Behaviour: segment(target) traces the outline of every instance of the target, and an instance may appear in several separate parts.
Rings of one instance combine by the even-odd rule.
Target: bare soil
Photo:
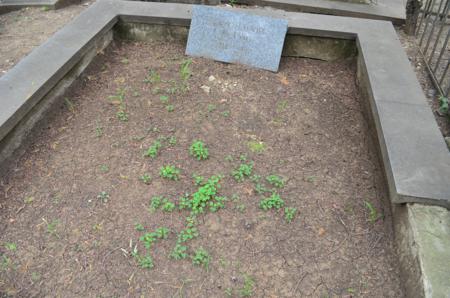
[[[439,111],[439,94],[433,84],[427,69],[425,61],[419,51],[415,37],[406,35],[402,27],[397,27],[396,30],[403,47],[409,58],[412,66],[415,71],[422,88],[435,117],[435,118],[444,137],[450,137],[450,118],[446,115],[441,114]]]
[[[193,59],[188,90],[170,89],[180,85],[180,65],[186,58],[182,44],[116,42],[97,58],[60,106],[56,107],[48,124],[34,134],[34,142],[0,179],[0,296],[33,297],[212,297],[243,296],[246,278],[255,282],[246,288],[253,297],[403,297],[397,261],[394,251],[392,224],[384,179],[362,111],[356,86],[354,60],[329,63],[306,59],[283,58],[279,74],[202,59]],[[210,253],[211,259],[208,270],[193,265],[190,259],[174,260],[169,257],[188,212],[182,211],[149,213],[148,209],[150,197],[162,195],[175,202],[186,192],[192,193],[197,189],[192,178],[193,173],[207,177],[222,173],[220,194],[229,198],[224,209],[198,216],[199,237],[188,242],[189,254],[201,246]],[[270,174],[280,174],[288,180],[286,186],[278,191],[286,206],[298,208],[297,215],[291,223],[285,222],[283,210],[262,211],[258,201],[270,194],[258,195],[251,179],[237,182],[229,175],[241,162],[238,158],[244,154],[254,163],[253,173],[265,177]],[[130,254],[130,241],[142,253],[146,250],[138,239],[143,233],[134,228],[140,222],[148,232],[163,226],[171,229],[168,239],[158,242],[150,251],[154,264],[154,269],[142,269]],[[170,147],[166,140],[156,159],[142,156],[155,139],[176,136],[177,144]],[[199,161],[190,156],[188,148],[196,138],[208,145],[210,156],[207,160]],[[180,181],[168,181],[159,177],[160,166],[173,164],[181,169]],[[119,103],[112,97],[118,90],[124,90],[124,107],[129,121],[118,120]],[[263,142],[265,150],[259,153],[249,149],[250,141]],[[161,82],[144,82],[150,70],[160,75]],[[149,185],[138,178],[146,172],[153,177]],[[110,195],[106,203],[97,198],[102,191]],[[377,210],[371,214],[365,202],[369,202]],[[168,96],[168,103],[161,102],[160,95]],[[174,111],[167,111],[167,105],[173,105]],[[230,200],[235,193],[240,199]]]
[[[84,1],[79,1],[83,3],[79,5],[72,5],[59,10],[46,10],[42,8],[30,7],[4,14],[0,14],[0,77],[27,55],[36,47],[42,44],[52,35],[66,24],[76,17],[80,12],[88,6],[90,2]]]

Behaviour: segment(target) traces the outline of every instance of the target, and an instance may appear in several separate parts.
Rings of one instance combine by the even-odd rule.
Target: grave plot
[[[95,60],[83,77],[64,97],[64,104],[54,111],[52,119],[38,135],[28,151],[15,165],[6,182],[8,199],[2,217],[2,242],[6,243],[2,263],[2,291],[10,294],[79,296],[95,293],[99,295],[201,296],[220,297],[272,296],[285,297],[332,295],[350,295],[401,296],[398,266],[393,251],[391,221],[383,179],[363,115],[355,80],[355,60],[331,62],[294,58],[283,58],[278,73],[184,56],[185,44],[160,42],[140,43],[117,41]]]
[[[357,45],[357,61],[322,62],[284,57],[278,74],[183,55],[185,42],[178,44],[190,25],[192,8],[188,5],[144,3],[106,0],[98,2],[0,78],[0,88],[4,109],[0,110],[0,160],[10,162],[2,183],[3,204],[2,241],[2,291],[23,296],[57,291],[60,295],[77,296],[98,292],[105,295],[133,295],[244,296],[361,295],[402,296],[395,257],[392,252],[391,219],[385,196],[389,196],[406,296],[446,292],[445,279],[447,252],[438,249],[445,246],[446,230],[448,199],[448,151],[391,24],[384,22],[252,9],[255,14],[275,16],[289,20],[286,47],[296,53],[342,50],[350,44]],[[147,40],[156,34],[171,41],[146,44],[117,42],[107,48],[115,34]],[[29,146],[23,157],[12,154],[22,142]],[[100,56],[68,92],[68,88],[96,56]],[[339,46],[310,48],[327,40]],[[307,40],[305,48],[291,46],[300,40]],[[378,172],[386,177],[387,190]],[[367,125],[375,136],[373,145]],[[378,151],[382,167],[374,155]]]

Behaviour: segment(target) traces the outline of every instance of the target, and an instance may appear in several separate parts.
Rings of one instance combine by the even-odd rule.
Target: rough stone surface
[[[426,297],[441,297],[446,298],[450,297],[450,248],[450,211],[444,208],[435,206],[425,206],[418,204],[393,205],[394,226],[396,235],[398,251],[406,296],[407,298]]]
[[[286,35],[282,56],[303,57],[328,61],[333,61],[354,56],[357,54],[356,45],[354,40],[349,40],[317,37],[301,35]],[[181,26],[153,24],[119,22],[115,27],[115,32],[120,38],[141,41],[150,41],[187,42],[188,28]]]
[[[299,57],[304,57],[329,61],[333,61],[354,56],[357,55],[356,46],[353,40],[349,40],[325,38],[297,35],[287,35],[282,55],[284,56]]]
[[[254,67],[261,68],[277,72],[288,24],[287,20],[259,16],[240,12],[236,12],[213,7],[201,6],[194,6],[186,51],[186,55],[209,58],[223,62],[244,64]]]
[[[132,23],[119,22],[115,27],[115,32],[120,38],[141,41],[151,41],[182,42],[187,42],[188,33],[189,31],[187,27],[181,26],[177,26],[154,24]]]

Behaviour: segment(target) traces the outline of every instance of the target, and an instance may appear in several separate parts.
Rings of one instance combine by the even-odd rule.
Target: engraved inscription
[[[211,7],[203,6],[194,6],[193,10],[193,14],[186,52],[188,55],[206,57],[225,62],[229,62],[240,63],[270,70],[277,71],[285,36],[287,29],[287,21],[283,20],[253,15]]]

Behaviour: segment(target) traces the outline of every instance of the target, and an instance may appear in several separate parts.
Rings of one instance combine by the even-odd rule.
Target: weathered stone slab
[[[194,6],[191,25],[189,33],[186,54],[193,56],[209,58],[223,62],[244,64],[254,67],[261,68],[273,71],[277,71],[279,65],[288,23],[287,20],[247,14],[246,13],[230,11],[217,8],[202,6]]]
[[[262,6],[267,6],[288,11],[299,12],[303,12],[344,16],[391,21],[396,24],[404,24],[406,15],[405,10],[406,0],[385,0],[367,1],[370,3],[358,3],[358,0],[347,1],[325,0],[236,0],[240,4],[244,4]]]

